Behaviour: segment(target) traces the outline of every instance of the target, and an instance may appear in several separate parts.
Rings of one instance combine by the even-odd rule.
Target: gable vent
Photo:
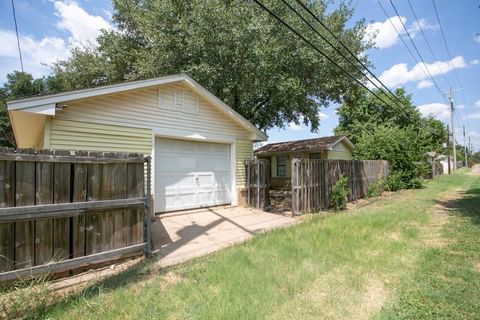
[[[189,113],[198,113],[199,102],[198,96],[190,91],[171,88],[159,88],[158,93],[158,99],[159,107],[162,109],[181,111]]]

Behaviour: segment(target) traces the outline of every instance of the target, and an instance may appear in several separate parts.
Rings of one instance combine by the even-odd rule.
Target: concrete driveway
[[[152,226],[153,230],[153,249],[157,252],[160,266],[167,266],[179,263],[244,241],[259,233],[272,229],[289,225],[297,222],[297,219],[269,213],[256,209],[237,207],[212,207],[195,210],[177,212],[157,216]]]

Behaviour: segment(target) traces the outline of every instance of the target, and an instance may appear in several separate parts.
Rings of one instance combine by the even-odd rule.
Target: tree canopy
[[[411,96],[406,94],[405,90],[400,88],[393,92],[402,103],[402,107],[392,107],[393,101],[389,106],[372,94],[361,90],[346,98],[344,102],[337,110],[339,117],[339,123],[335,130],[336,134],[346,135],[355,145],[355,157],[362,159],[381,159],[389,161],[393,175],[400,187],[413,187],[418,186],[418,178],[423,176],[429,168],[425,166],[426,153],[432,151],[443,152],[443,144],[447,134],[443,123],[430,116],[423,117],[411,100]],[[385,101],[389,101],[385,93],[375,91],[376,95]]]
[[[113,0],[115,29],[103,33],[98,39],[98,48],[74,49],[70,59],[57,63],[54,68],[55,76],[65,89],[75,89],[178,73],[188,74],[261,129],[265,130],[274,126],[284,127],[286,123],[303,121],[315,131],[319,124],[319,110],[332,102],[339,102],[355,85],[351,79],[264,12],[252,1],[210,0],[168,1],[146,0]],[[327,24],[331,29],[365,64],[369,63],[364,53],[371,45],[364,41],[365,24],[363,20],[346,26],[353,14],[353,6],[347,1],[328,8],[329,1],[325,0],[308,1],[311,10]],[[320,39],[280,1],[268,0],[264,2],[330,56],[337,56],[329,46]],[[344,60],[341,65],[360,79],[361,74]]]

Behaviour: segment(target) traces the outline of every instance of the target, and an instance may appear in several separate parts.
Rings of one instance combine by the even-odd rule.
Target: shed
[[[271,160],[271,165],[272,187],[279,188],[288,187],[290,183],[291,173],[291,161],[293,158],[349,160],[353,159],[353,144],[346,136],[328,136],[318,138],[292,141],[268,144],[255,150],[255,155],[259,158],[265,158]]]
[[[112,152],[134,152],[152,156],[152,188],[155,212],[164,212],[226,204],[237,205],[243,201],[241,196],[245,183],[244,161],[253,157],[253,143],[266,140],[268,136],[187,75],[180,74],[163,77],[29,98],[7,102],[17,146],[21,148],[77,150]]]

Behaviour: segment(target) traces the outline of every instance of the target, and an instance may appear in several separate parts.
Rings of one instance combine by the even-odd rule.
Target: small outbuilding
[[[351,141],[346,136],[330,136],[317,138],[268,144],[255,150],[255,155],[259,158],[265,158],[270,160],[271,164],[272,187],[275,188],[289,186],[291,175],[291,161],[293,158],[324,159],[349,160],[353,159],[353,151],[354,147]]]
[[[133,152],[152,156],[153,173],[152,177],[155,213],[225,204],[237,205],[241,200],[242,189],[245,185],[244,161],[253,157],[253,143],[266,140],[268,136],[187,75],[180,74],[145,80],[137,81],[29,98],[7,102],[8,109],[17,145],[20,148],[79,150],[109,152]]]

